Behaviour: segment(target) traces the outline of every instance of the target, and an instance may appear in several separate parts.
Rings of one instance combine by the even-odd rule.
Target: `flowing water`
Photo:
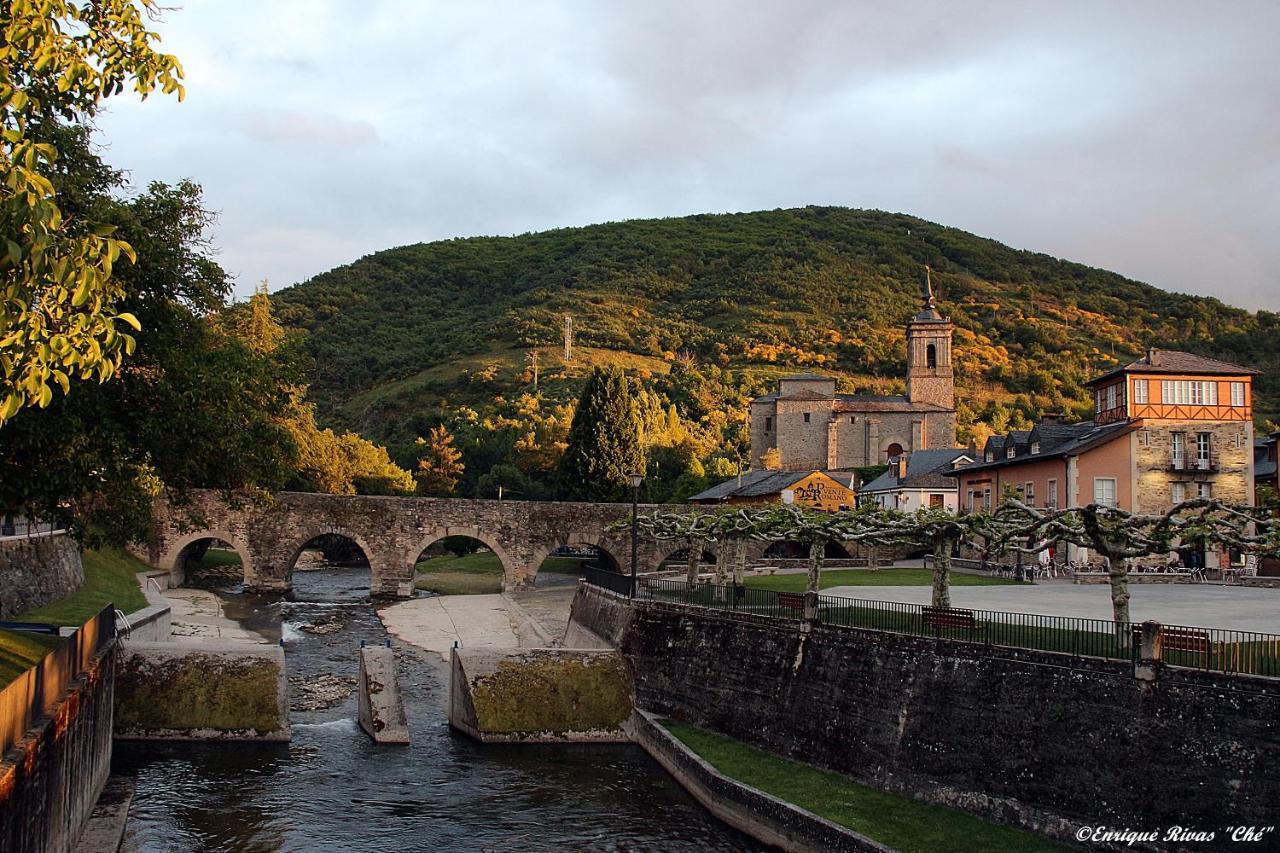
[[[683,851],[759,849],[759,845],[717,821],[686,794],[638,747],[623,745],[480,745],[449,729],[444,709],[448,672],[439,657],[398,645],[401,684],[413,745],[376,747],[357,726],[354,693],[329,709],[291,712],[293,740],[290,744],[194,743],[117,743],[112,771],[137,779],[124,849],[144,851],[244,850],[445,851],[639,850]],[[234,591],[225,594],[228,615],[274,639],[283,636],[290,678],[327,674],[355,679],[359,643],[383,643],[387,637],[368,598],[368,569],[296,572],[293,600],[264,599]],[[322,635],[305,628],[337,621],[342,627]]]

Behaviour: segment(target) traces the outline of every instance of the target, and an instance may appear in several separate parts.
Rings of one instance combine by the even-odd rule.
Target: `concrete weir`
[[[358,724],[377,744],[408,744],[410,740],[406,717],[399,691],[396,676],[396,666],[393,649],[385,646],[371,646],[360,649],[358,692]]]
[[[483,742],[625,742],[629,739],[623,728],[633,709],[633,691],[626,663],[616,650],[545,648],[537,649],[485,650],[452,650],[449,715],[450,725]]]

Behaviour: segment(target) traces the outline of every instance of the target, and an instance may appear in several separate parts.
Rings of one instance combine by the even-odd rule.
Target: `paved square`
[[[1136,584],[1130,584],[1130,611],[1134,621],[1153,619],[1164,623],[1274,633],[1280,633],[1280,589],[1256,588],[1210,584]],[[1109,585],[1079,585],[1063,582],[1047,582],[1033,585],[1016,585],[951,587],[951,600],[954,607],[1109,620],[1112,616]],[[930,604],[931,590],[928,586],[842,586],[823,589],[823,595],[918,604]]]

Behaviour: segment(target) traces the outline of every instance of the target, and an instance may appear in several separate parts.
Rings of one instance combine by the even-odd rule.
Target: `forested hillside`
[[[769,388],[776,376],[801,368],[838,375],[843,391],[900,391],[904,372],[904,324],[916,307],[924,265],[931,265],[940,308],[955,320],[961,440],[1032,421],[1045,411],[1089,412],[1080,383],[1096,371],[1134,357],[1149,345],[1184,349],[1257,366],[1269,372],[1260,384],[1258,420],[1275,419],[1280,408],[1280,314],[1247,312],[1211,299],[1170,293],[1113,273],[1029,252],[909,216],[839,208],[800,209],[623,222],[516,236],[451,240],[385,250],[273,295],[278,318],[288,327],[302,330],[313,364],[312,389],[322,421],[382,441],[403,464],[416,459],[415,440],[442,422],[456,435],[468,469],[459,490],[473,492],[494,465],[517,467],[535,491],[562,448],[570,409],[592,364],[618,364],[637,380],[655,446],[678,448],[682,466],[696,468],[743,452],[745,401]],[[564,316],[573,317],[574,361],[562,360]],[[533,348],[540,355],[537,392],[528,355]]]

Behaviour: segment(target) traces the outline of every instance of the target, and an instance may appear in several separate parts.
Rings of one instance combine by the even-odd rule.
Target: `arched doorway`
[[[371,591],[371,573],[367,545],[354,536],[331,531],[312,536],[299,546],[287,569],[291,592],[290,597],[297,601],[314,601],[329,602],[368,599]]]
[[[902,455],[905,450],[899,442],[891,442],[886,449],[886,457],[887,461],[892,462]]]
[[[419,549],[413,560],[414,586],[416,590],[442,595],[495,594],[503,591],[506,580],[506,559],[498,546],[479,535],[453,534],[430,537]]]

